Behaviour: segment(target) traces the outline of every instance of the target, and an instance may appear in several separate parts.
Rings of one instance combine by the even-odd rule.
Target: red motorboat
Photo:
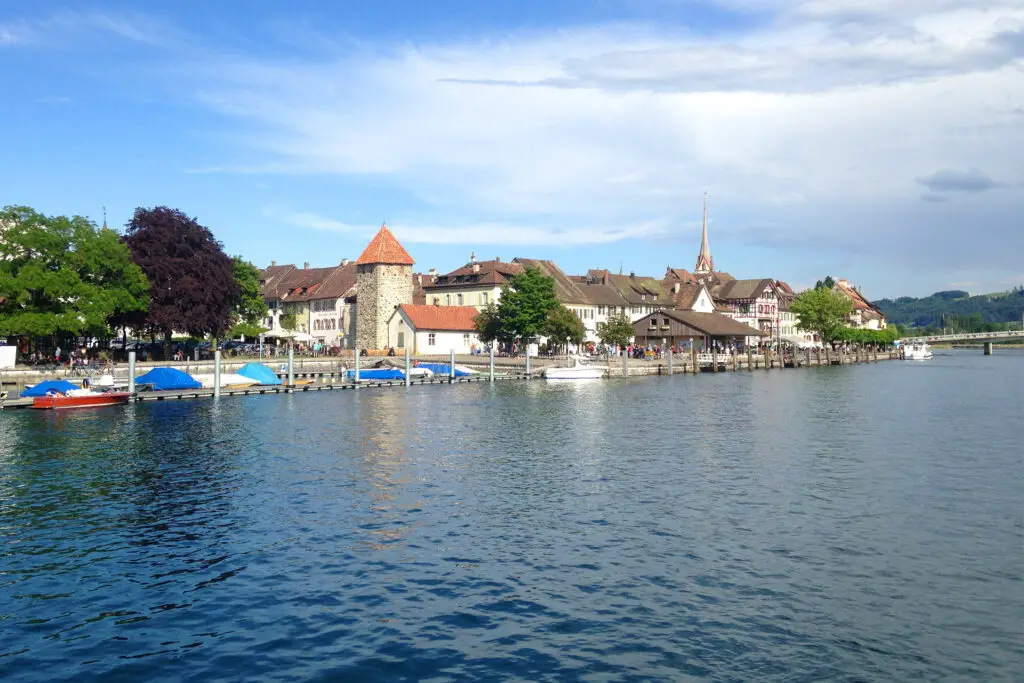
[[[32,409],[64,409],[98,407],[128,403],[130,395],[128,392],[87,392],[82,391],[71,394],[52,394],[33,398]]]

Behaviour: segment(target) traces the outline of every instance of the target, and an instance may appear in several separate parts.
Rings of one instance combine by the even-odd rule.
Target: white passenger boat
[[[907,360],[926,360],[932,358],[932,351],[926,342],[913,342],[905,345],[904,352],[904,358]]]
[[[242,388],[252,386],[259,383],[256,379],[233,373],[221,373],[221,388]],[[200,382],[203,388],[214,388],[214,374],[197,374],[193,377]]]
[[[589,361],[585,358],[580,356],[569,356],[567,367],[551,367],[547,368],[542,372],[542,376],[546,379],[599,379],[605,377],[609,369],[605,366],[591,365]]]

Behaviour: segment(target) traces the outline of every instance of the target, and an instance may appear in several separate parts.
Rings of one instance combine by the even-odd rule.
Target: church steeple
[[[710,274],[714,269],[714,265],[709,246],[707,230],[707,191],[704,195],[703,211],[702,238],[700,251],[696,263],[694,273],[698,275]]]

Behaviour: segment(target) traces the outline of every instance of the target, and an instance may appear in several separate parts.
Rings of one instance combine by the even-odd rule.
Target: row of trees
[[[583,344],[586,338],[586,329],[581,319],[557,301],[554,278],[543,274],[538,268],[527,268],[523,272],[512,277],[498,304],[490,303],[476,316],[475,323],[479,338],[485,342],[511,343],[515,341],[528,342],[538,337],[546,337],[550,344],[560,347]],[[634,326],[626,314],[618,314],[610,317],[608,321],[598,325],[597,334],[602,343],[610,345],[627,345],[634,335]]]
[[[239,257],[228,257],[210,230],[179,210],[166,207],[137,208],[122,235],[81,217],[47,216],[24,206],[9,206],[0,211],[0,335],[109,337],[116,329],[128,327],[161,335],[169,347],[173,331],[217,339],[234,334],[258,334],[267,309],[260,293],[258,268]]]

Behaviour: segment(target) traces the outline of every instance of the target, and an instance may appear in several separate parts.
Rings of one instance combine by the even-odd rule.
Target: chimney
[[[349,259],[347,258],[343,258],[341,262],[341,266],[343,267],[348,265],[349,261]]]
[[[495,262],[500,263],[501,261],[500,257],[496,257],[495,260]]]
[[[418,285],[422,287],[423,282],[423,278],[422,273],[417,275]]]
[[[304,269],[309,269],[310,265],[310,263],[308,262],[304,262]]]
[[[475,252],[476,251],[472,252],[471,251],[470,262],[471,263],[476,263]]]
[[[428,270],[428,274],[432,281],[436,276],[436,272],[437,274],[436,268],[431,268]]]
[[[635,272],[631,271],[629,276],[631,280],[632,279],[635,279]]]
[[[677,294],[678,294],[680,290],[680,284],[681,283],[677,282],[673,284],[673,292]]]
[[[480,270],[480,264],[474,261],[472,264],[472,271],[477,274]]]
[[[838,282],[837,283],[843,287],[849,287],[849,283],[847,279],[840,279],[836,281]]]
[[[271,263],[271,267],[276,267],[277,263],[276,260],[272,260]]]

